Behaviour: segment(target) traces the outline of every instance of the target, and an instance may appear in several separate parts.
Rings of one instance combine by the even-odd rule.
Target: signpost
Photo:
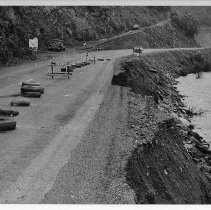
[[[29,39],[29,47],[31,51],[32,55],[32,59],[35,59],[36,57],[36,53],[38,49],[38,38],[36,37],[32,38],[34,39]]]

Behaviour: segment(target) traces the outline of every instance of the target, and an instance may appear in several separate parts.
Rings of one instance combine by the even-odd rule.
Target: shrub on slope
[[[176,12],[172,12],[170,18],[171,16],[171,21],[181,30],[185,32],[185,34],[191,38],[192,38],[198,33],[199,29],[199,22],[193,15],[189,14],[183,14]]]

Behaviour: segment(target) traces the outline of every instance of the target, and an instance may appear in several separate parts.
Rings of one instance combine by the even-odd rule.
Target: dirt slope
[[[126,172],[127,182],[135,192],[136,196],[136,203],[153,204],[157,203],[168,204],[180,204],[211,203],[211,159],[210,152],[202,151],[201,149],[202,141],[199,136],[191,131],[191,129],[182,123],[181,118],[189,120],[187,111],[182,102],[181,97],[173,86],[175,77],[184,73],[188,73],[195,72],[195,68],[200,66],[204,70],[210,70],[210,49],[206,50],[184,51],[177,51],[147,54],[140,57],[132,57],[122,63],[122,71],[116,77],[116,84],[131,87],[131,92],[129,93],[128,134],[128,139],[133,139],[133,148],[126,167]],[[198,59],[200,53],[202,60]],[[186,145],[191,144],[191,149]],[[205,65],[206,61],[209,66]]]
[[[145,27],[135,32],[130,32],[126,33],[123,35],[114,37],[114,38],[103,41],[95,45],[95,48],[100,47],[100,48],[105,50],[118,49],[131,49],[135,46],[142,46],[142,47],[147,49],[160,48],[176,48],[180,47],[182,48],[191,47],[195,47],[199,46],[194,39],[187,37],[184,33],[180,31],[172,25],[171,21],[167,20],[168,21],[163,21],[153,26],[147,27]]]

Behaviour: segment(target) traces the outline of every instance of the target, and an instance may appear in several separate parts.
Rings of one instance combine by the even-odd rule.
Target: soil
[[[147,27],[142,28],[136,32],[130,31],[121,35],[115,37],[98,43],[97,46],[104,50],[121,49],[131,49],[135,46],[141,46],[146,49],[164,48],[193,47],[198,47],[199,45],[195,40],[188,37],[182,32],[172,25],[172,22],[169,20],[164,20],[166,21],[162,21],[155,25]]]
[[[129,57],[122,62],[121,72],[115,75],[114,83],[118,85],[129,87],[130,91],[128,94],[128,119],[127,123],[128,139],[134,143],[126,165],[126,176],[127,184],[135,191],[135,202],[141,204],[200,204],[211,203],[211,152],[206,147],[206,141],[196,133],[192,131],[190,110],[182,103],[182,97],[174,86],[176,77],[196,71],[196,67],[204,71],[210,71],[210,57],[211,49],[204,49],[206,50],[161,52],[147,54],[139,57]]]

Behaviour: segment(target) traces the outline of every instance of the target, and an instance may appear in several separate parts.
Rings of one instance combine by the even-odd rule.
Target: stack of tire
[[[90,64],[90,62],[86,61],[84,62],[76,63],[71,65],[71,68],[80,68],[84,66],[86,66]]]
[[[90,64],[90,62],[86,61],[81,63],[84,65],[83,66],[91,65]]]
[[[44,95],[44,88],[40,85],[42,84],[36,83],[32,83],[22,82],[21,91],[21,95],[25,97],[40,98],[43,93]]]

